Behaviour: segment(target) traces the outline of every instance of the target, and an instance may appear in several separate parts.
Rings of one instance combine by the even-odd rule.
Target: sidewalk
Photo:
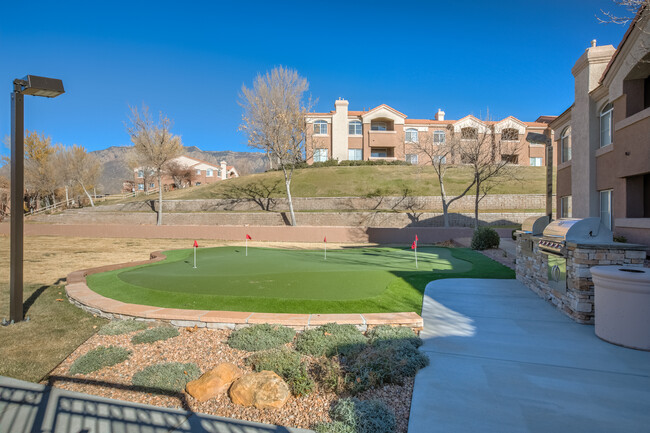
[[[593,326],[577,324],[563,315],[516,280],[447,279],[434,281],[426,287],[423,306],[424,330],[421,335],[425,342],[421,349],[429,355],[432,363],[416,375],[408,433],[458,432],[647,432],[650,425],[650,352],[632,350],[606,343],[595,336]]]
[[[217,433],[307,433],[311,430],[295,429],[200,414],[177,409],[171,409],[103,398],[59,389],[0,376],[0,433],[172,433],[202,432]]]

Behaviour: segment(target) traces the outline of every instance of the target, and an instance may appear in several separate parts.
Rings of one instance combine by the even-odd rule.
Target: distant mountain
[[[106,149],[90,152],[98,158],[104,168],[99,182],[101,189],[104,193],[116,193],[121,192],[124,180],[133,180],[133,173],[129,170],[127,162],[127,154],[132,147],[122,146],[113,146]],[[222,161],[226,161],[228,165],[234,166],[241,175],[263,172],[268,168],[268,163],[264,154],[256,152],[212,151],[203,151],[195,146],[185,146],[183,153],[184,155],[218,165]]]

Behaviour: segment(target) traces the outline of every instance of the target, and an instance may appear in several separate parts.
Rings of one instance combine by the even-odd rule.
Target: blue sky
[[[351,111],[387,103],[412,118],[432,118],[439,107],[453,120],[468,114],[498,118],[513,115],[525,121],[533,121],[540,115],[558,115],[573,102],[572,65],[595,37],[599,44],[618,44],[626,29],[622,26],[599,24],[594,16],[601,10],[618,10],[612,0],[468,1],[394,2],[390,1],[166,2],[31,1],[26,8],[17,7],[0,15],[0,88],[5,89],[5,102],[0,102],[0,138],[10,134],[9,96],[13,79],[29,74],[62,78],[67,93],[55,99],[26,96],[25,126],[51,136],[54,142],[84,145],[89,151],[130,143],[124,125],[131,105],[147,104],[153,112],[162,111],[174,120],[173,132],[182,136],[184,144],[197,146],[204,150],[250,150],[238,128],[242,117],[237,98],[243,83],[250,86],[255,76],[281,64],[295,69],[310,82],[310,94],[318,100],[315,111],[330,111],[338,97],[349,99]],[[2,145],[0,153],[9,153]]]

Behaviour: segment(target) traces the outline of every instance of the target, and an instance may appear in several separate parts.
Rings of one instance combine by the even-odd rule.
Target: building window
[[[359,120],[349,121],[349,135],[362,135],[362,124]]]
[[[406,154],[405,158],[406,162],[413,165],[417,165],[418,163],[418,155],[416,154]]]
[[[213,175],[213,170],[211,169],[206,169],[206,177],[212,177]]]
[[[144,176],[144,170],[140,170],[142,169],[138,170],[138,174],[137,177],[139,178],[143,178]]]
[[[508,164],[518,164],[518,155],[512,154],[503,154],[502,156],[501,154],[502,161]],[[531,158],[531,162],[532,160],[534,158]]]
[[[405,142],[416,143],[418,142],[418,130],[414,128],[410,128],[405,130]]]
[[[600,215],[601,221],[608,229],[612,230],[612,200],[611,202],[612,194],[612,190],[607,190],[603,191],[600,191]]]
[[[318,120],[314,122],[314,134],[317,135],[326,135],[328,132],[328,126],[326,121],[322,120]]]
[[[561,162],[563,163],[571,160],[571,127],[566,127],[562,132],[560,141],[561,155]]]
[[[385,149],[372,149],[371,152],[371,157],[378,158],[386,158],[387,156],[387,150]]]
[[[603,147],[612,144],[612,125],[613,107],[612,103],[608,103],[602,108],[600,116],[600,147]]]
[[[372,121],[371,124],[371,130],[376,131],[386,131],[387,129],[387,123],[382,121]]]
[[[201,184],[201,182],[195,182],[195,186],[200,186]]]
[[[320,148],[322,149],[315,149],[314,152],[314,159],[313,157],[314,162],[323,162],[327,161],[328,157],[328,149],[324,149]]]
[[[530,160],[530,166],[538,166],[536,167],[542,166],[542,157],[531,157]]]
[[[144,191],[144,183],[139,183],[138,186],[138,190],[142,191],[143,189]]]
[[[196,170],[196,175],[201,175],[201,170],[199,169]]]
[[[433,136],[433,143],[437,145],[441,145],[445,143],[446,137],[446,135],[444,131],[434,131]]]
[[[348,159],[351,160],[362,160],[362,149],[349,149],[349,155]]]
[[[154,184],[153,182],[149,184],[149,188],[152,189],[150,188],[155,188],[155,182]]]
[[[461,139],[474,139],[478,138],[478,128],[467,127],[461,129]]]
[[[511,128],[507,128],[502,130],[501,135],[501,139],[504,141],[519,141],[519,133],[517,129]]]
[[[446,164],[446,156],[434,156],[433,158],[433,162],[437,164]]]
[[[565,196],[560,199],[560,218],[571,218],[572,212],[572,197],[570,196]]]

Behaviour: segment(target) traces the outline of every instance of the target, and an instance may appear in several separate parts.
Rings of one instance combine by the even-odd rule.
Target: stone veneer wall
[[[644,246],[631,244],[605,245],[591,245],[567,243],[567,264],[566,268],[567,288],[564,294],[549,288],[547,272],[548,256],[539,250],[539,241],[540,237],[519,233],[516,242],[517,253],[516,266],[516,278],[541,297],[551,303],[558,309],[577,322],[587,324],[594,324],[594,287],[589,267],[601,265],[618,265],[643,266],[646,254]]]

